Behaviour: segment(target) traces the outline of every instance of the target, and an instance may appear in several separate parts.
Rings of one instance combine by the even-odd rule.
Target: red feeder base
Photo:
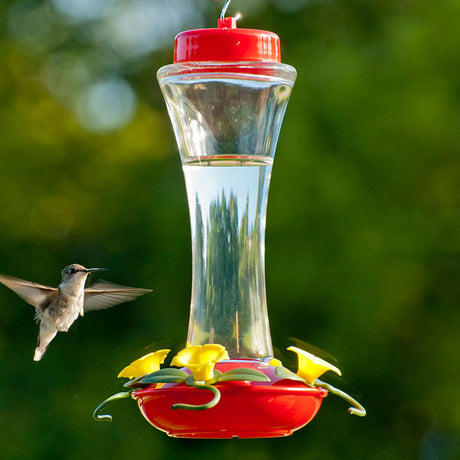
[[[262,362],[241,360],[217,362],[215,368],[223,372],[233,368],[247,367],[259,370],[270,377],[271,382],[250,382],[234,381],[222,382],[215,385],[221,392],[220,402],[210,409],[195,411],[180,409],[171,409],[172,405],[180,403],[196,405],[205,404],[213,398],[209,391],[196,389],[185,384],[166,384],[156,389],[154,385],[135,391],[132,396],[137,400],[140,410],[149,423],[173,437],[188,438],[259,438],[288,436],[311,421],[319,410],[322,400],[328,393],[324,389],[308,387],[300,382],[280,378],[276,376],[274,367]]]

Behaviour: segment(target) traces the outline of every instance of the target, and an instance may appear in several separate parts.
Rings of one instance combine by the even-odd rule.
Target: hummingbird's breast
[[[59,292],[59,293],[54,300],[45,311],[42,317],[42,321],[44,321],[48,324],[54,326],[59,331],[66,332],[78,317],[83,308],[84,294],[83,292],[79,293],[76,295],[70,295],[64,292]]]

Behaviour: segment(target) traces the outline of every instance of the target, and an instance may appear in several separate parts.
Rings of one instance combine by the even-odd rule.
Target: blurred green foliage
[[[107,267],[109,281],[154,289],[153,293],[130,304],[90,314],[56,339],[40,364],[32,361],[37,331],[32,309],[6,288],[0,288],[0,457],[7,459],[107,459],[180,457],[264,460],[278,458],[307,459],[455,459],[460,455],[460,358],[459,280],[460,276],[460,129],[460,3],[456,0],[249,0],[232,2],[228,13],[242,12],[241,27],[272,30],[281,36],[283,61],[297,68],[298,76],[281,133],[269,197],[266,269],[270,320],[274,346],[284,349],[288,337],[298,337],[334,354],[347,381],[369,412],[365,420],[348,416],[343,401],[328,397],[313,423],[286,439],[235,441],[177,441],[149,427],[132,401],[113,406],[113,424],[95,424],[90,415],[98,403],[121,387],[115,376],[121,368],[144,353],[167,345],[177,350],[185,344],[191,279],[190,235],[185,191],[179,159],[162,98],[154,78],[156,69],[171,62],[174,34],[185,28],[213,27],[221,5],[209,0],[99,0],[94,2],[70,0],[3,0],[0,4],[0,186],[0,272],[56,286],[61,268],[70,263]]]

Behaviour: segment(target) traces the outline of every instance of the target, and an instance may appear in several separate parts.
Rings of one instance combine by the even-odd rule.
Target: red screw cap
[[[237,29],[235,17],[227,17],[222,20],[218,18],[218,27],[185,31],[176,35],[174,53],[174,63],[187,62],[204,62],[208,61],[223,62],[251,61],[270,62],[281,62],[280,43],[279,37],[272,32],[253,29]]]

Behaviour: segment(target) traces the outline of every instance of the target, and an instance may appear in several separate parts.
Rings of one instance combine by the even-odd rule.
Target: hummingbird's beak
[[[88,268],[90,269],[86,269],[86,273],[89,273],[99,271],[105,271],[108,269],[104,268]]]

